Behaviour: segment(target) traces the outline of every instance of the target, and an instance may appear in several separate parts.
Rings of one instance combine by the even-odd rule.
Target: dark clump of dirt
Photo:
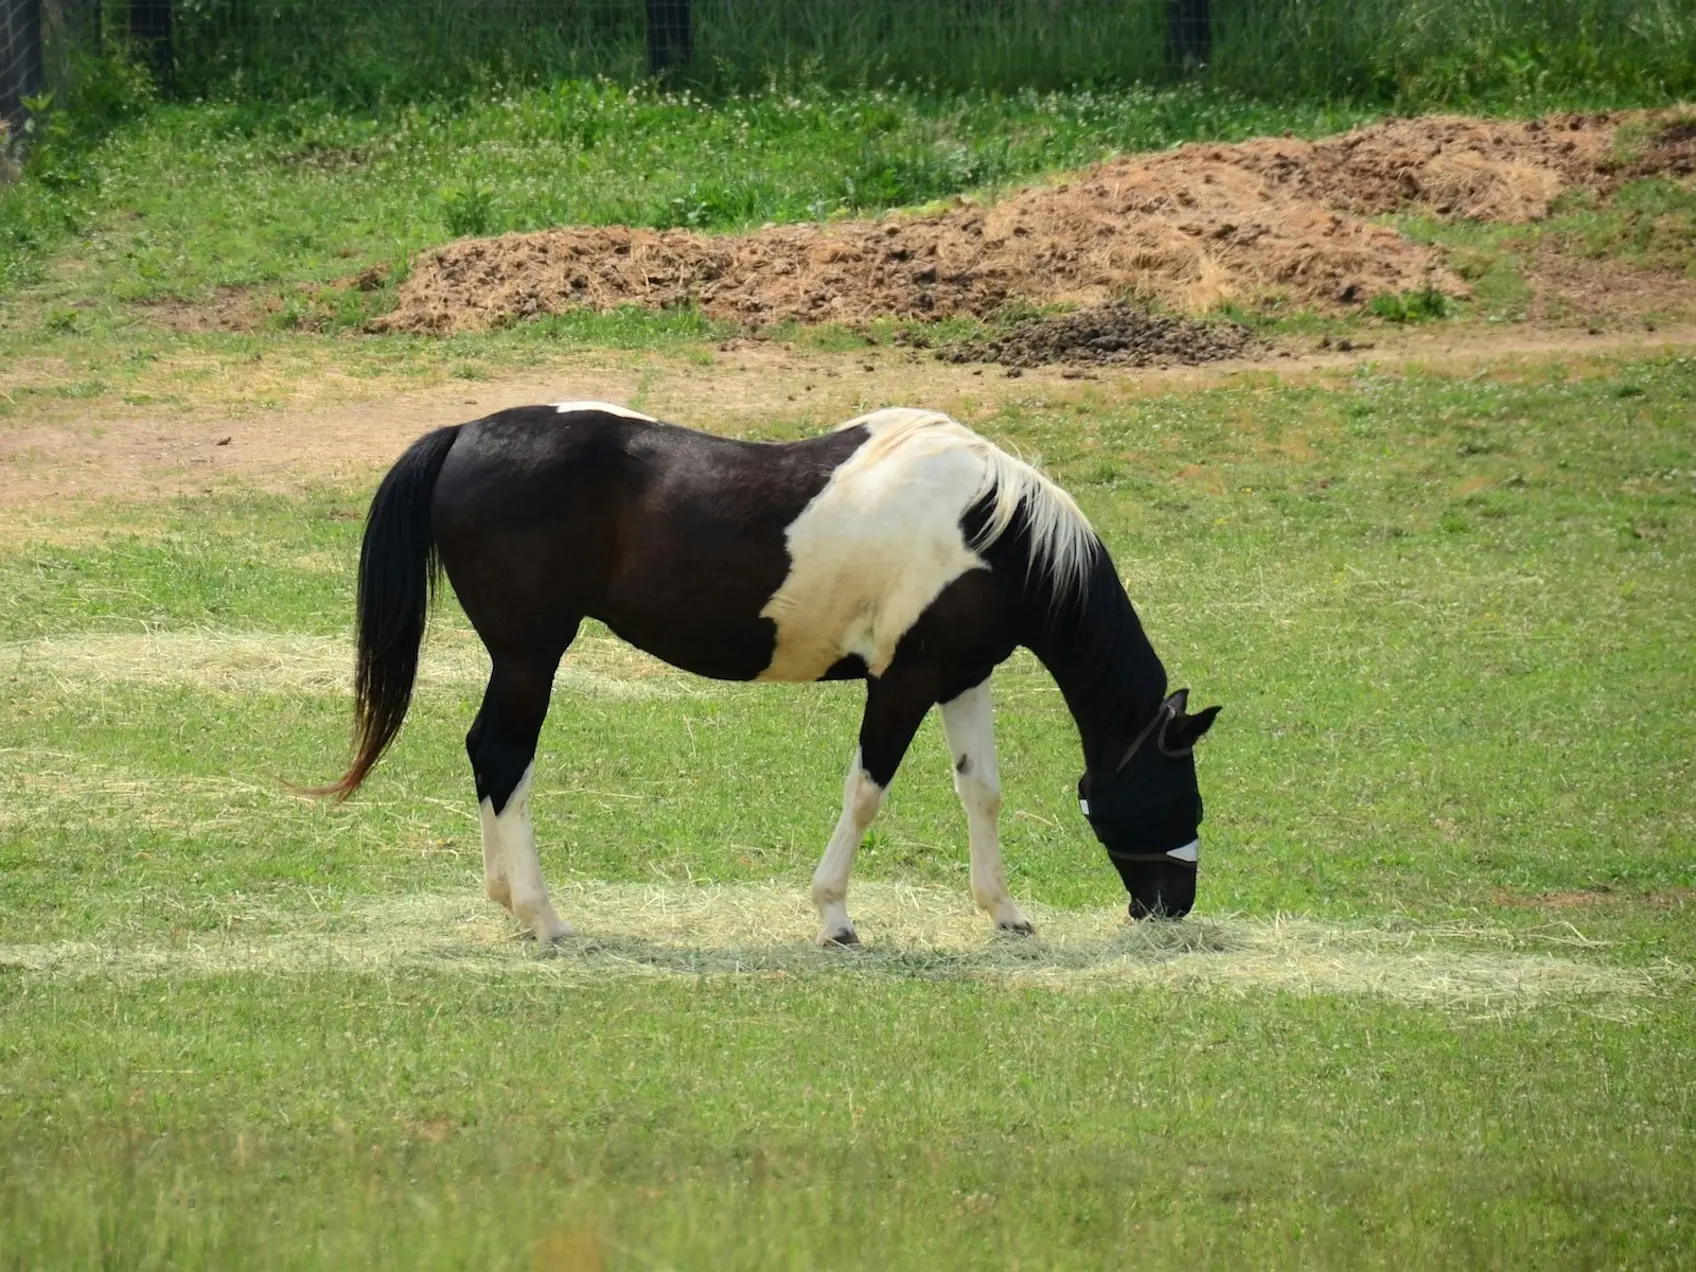
[[[965,342],[936,352],[937,359],[956,363],[991,362],[1017,368],[1057,364],[1130,366],[1193,365],[1248,356],[1262,343],[1244,326],[1231,322],[1206,322],[1152,313],[1122,300],[1061,315],[1037,317],[1017,324],[1008,333],[983,340]]]
[[[1652,176],[1683,178],[1696,173],[1696,117],[1681,117],[1652,129],[1638,144],[1616,145],[1616,151],[1624,151],[1616,159],[1611,171],[1612,188],[1628,180]]]

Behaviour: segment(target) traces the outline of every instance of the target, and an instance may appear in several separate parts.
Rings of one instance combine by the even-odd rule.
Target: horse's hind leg
[[[496,815],[489,800],[480,800],[479,806],[481,821],[485,892],[489,898],[511,911],[512,905],[504,855]],[[475,770],[483,735],[486,711],[481,708],[466,737],[466,749]]]
[[[533,931],[539,942],[552,942],[573,933],[554,911],[541,875],[529,808],[535,746],[546,714],[558,655],[496,653],[483,705],[467,739],[483,824],[486,892],[507,906],[518,920]]]
[[[990,689],[988,679],[941,705],[941,720],[953,763],[954,786],[967,814],[970,849],[970,886],[975,901],[1003,929],[1028,934],[1035,929],[1012,900],[1006,881],[998,831],[1001,791],[995,747]]]

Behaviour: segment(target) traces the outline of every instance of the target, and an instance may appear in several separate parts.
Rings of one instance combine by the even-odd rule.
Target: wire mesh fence
[[[1077,0],[0,0],[0,16],[47,10],[48,78],[76,59],[54,45],[128,50],[150,60],[163,89],[180,97],[322,98],[357,103],[459,94],[505,85],[593,75],[631,83],[652,76],[711,91],[749,90],[796,80],[841,85],[896,83],[1002,91],[1168,81],[1189,76],[1255,96],[1452,100],[1489,92],[1582,91],[1676,94],[1696,88],[1696,0]]]
[[[21,128],[24,117],[24,101],[41,92],[44,80],[40,0],[0,0],[0,134]]]

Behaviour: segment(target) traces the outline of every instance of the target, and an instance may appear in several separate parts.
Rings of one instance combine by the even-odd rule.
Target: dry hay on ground
[[[991,315],[1011,301],[1093,304],[1127,298],[1191,313],[1274,297],[1326,310],[1356,306],[1375,295],[1433,286],[1460,297],[1468,290],[1435,250],[1365,218],[1417,207],[1443,217],[1519,223],[1545,217],[1554,196],[1575,186],[1606,193],[1628,176],[1689,173],[1696,164],[1696,140],[1686,120],[1660,115],[1580,115],[1522,122],[1443,117],[1394,120],[1317,142],[1275,137],[1230,145],[1201,144],[1114,160],[1059,182],[1024,189],[990,206],[964,200],[943,214],[767,228],[738,237],[622,228],[571,228],[452,243],[417,256],[394,311],[373,321],[376,330],[446,334],[488,327],[566,310],[696,305],[710,316],[753,327],[780,321],[859,323],[877,317],[920,319]],[[1614,143],[1623,124],[1643,133],[1630,154]]]
[[[155,633],[96,633],[0,645],[0,673],[50,681],[64,692],[85,692],[123,685],[185,685],[209,692],[247,693],[269,692],[350,693],[355,651],[348,641],[302,634],[198,629]],[[692,679],[615,638],[582,636],[573,643],[555,677],[558,691],[598,697],[631,698],[668,697],[702,691]],[[481,643],[469,631],[432,631],[422,653],[419,674],[421,684],[482,685],[488,680],[489,659]]]
[[[226,915],[219,929],[156,944],[125,940],[0,945],[0,967],[51,977],[216,975],[233,972],[382,971],[404,968],[483,976],[533,976],[570,983],[599,983],[610,977],[792,976],[810,973],[930,980],[976,980],[1057,991],[1145,987],[1224,993],[1364,994],[1484,1012],[1516,1011],[1553,1001],[1574,1001],[1609,1015],[1630,1015],[1636,1001],[1688,980],[1687,970],[1669,966],[1653,972],[1606,963],[1571,928],[1516,936],[1499,930],[1341,926],[1308,920],[1193,917],[1181,923],[1129,924],[1120,910],[1064,911],[1026,902],[1040,935],[1028,940],[997,934],[962,894],[938,887],[866,882],[854,888],[854,912],[867,945],[859,951],[821,951],[809,941],[817,919],[798,884],[747,885],[574,884],[559,891],[558,905],[583,934],[550,951],[537,950],[496,906],[473,894],[363,900],[341,914],[292,914],[256,908]]]
[[[1005,334],[955,345],[937,352],[936,358],[954,363],[995,362],[1015,369],[1054,364],[1135,366],[1196,365],[1251,355],[1261,344],[1243,325],[1230,322],[1202,322],[1175,316],[1154,314],[1122,300],[1069,313],[1033,318],[1018,324]]]

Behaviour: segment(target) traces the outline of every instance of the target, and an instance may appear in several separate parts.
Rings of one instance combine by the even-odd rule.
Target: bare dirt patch
[[[936,216],[903,215],[838,224],[771,227],[739,237],[615,228],[573,228],[458,242],[420,254],[399,293],[398,308],[372,322],[376,330],[439,333],[474,330],[577,308],[700,306],[709,315],[751,326],[783,321],[852,323],[885,316],[915,319],[991,315],[1012,300],[1090,304],[1129,298],[1193,314],[1229,302],[1252,304],[1274,298],[1324,310],[1350,310],[1375,295],[1432,286],[1457,297],[1469,292],[1436,250],[1364,218],[1417,208],[1438,216],[1520,224],[1544,218],[1554,197],[1577,186],[1606,194],[1629,176],[1691,171],[1696,149],[1683,119],[1665,115],[1578,115],[1525,122],[1439,117],[1390,121],[1315,143],[1283,137],[1126,157],[987,206],[966,200]],[[1630,158],[1613,143],[1621,125],[1633,129]]]
[[[230,285],[216,288],[210,296],[195,300],[167,297],[144,302],[139,305],[153,324],[171,331],[187,333],[216,332],[249,332],[256,328],[268,312],[264,303],[257,299],[248,287]]]
[[[1014,381],[986,377],[980,366],[935,363],[922,349],[860,349],[839,353],[797,350],[776,341],[736,340],[718,350],[711,361],[658,355],[619,360],[597,350],[555,354],[547,367],[474,384],[446,381],[420,387],[403,379],[354,379],[328,361],[274,385],[287,407],[259,412],[228,402],[221,378],[201,404],[145,411],[120,404],[34,399],[50,409],[9,417],[0,431],[0,551],[21,543],[94,541],[116,532],[157,533],[157,526],[132,507],[115,522],[100,500],[155,502],[177,496],[254,489],[294,494],[329,486],[364,486],[424,431],[510,407],[551,401],[595,399],[629,405],[674,422],[735,436],[768,436],[775,422],[796,433],[821,432],[865,410],[885,405],[922,405],[947,412],[976,427],[990,426],[1003,401],[1090,401],[1103,405],[1227,382],[1253,359],[1202,367],[1101,369],[1099,383],[1067,381],[1070,369],[1033,368]],[[1284,377],[1325,382],[1369,358],[1378,365],[1462,371],[1526,360],[1663,356],[1686,353],[1696,342],[1696,327],[1614,329],[1597,335],[1568,328],[1426,324],[1376,331],[1368,344],[1309,350],[1260,364]]]

